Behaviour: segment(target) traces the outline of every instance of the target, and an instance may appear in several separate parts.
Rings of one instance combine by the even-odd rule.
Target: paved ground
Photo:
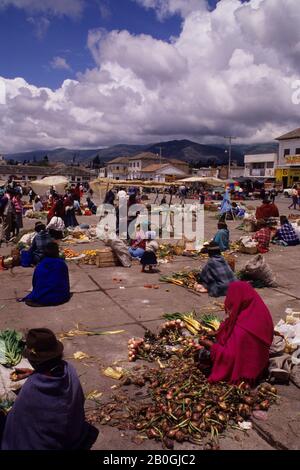
[[[49,327],[57,334],[72,329],[79,323],[81,327],[100,331],[111,330],[126,330],[121,334],[109,336],[76,337],[71,340],[65,340],[65,355],[75,366],[79,374],[85,394],[97,389],[103,393],[102,401],[106,402],[111,394],[114,381],[102,375],[101,369],[118,361],[119,365],[127,367],[127,340],[133,336],[143,336],[146,328],[155,331],[162,322],[161,315],[166,312],[200,310],[202,306],[211,304],[211,300],[206,294],[198,295],[187,291],[180,287],[159,283],[159,274],[142,274],[137,263],[129,269],[120,267],[99,269],[93,266],[79,266],[72,261],[69,266],[73,296],[69,303],[58,308],[31,308],[16,302],[17,298],[22,296],[31,288],[32,269],[17,268],[0,273],[1,286],[0,293],[0,328],[15,328],[22,331],[34,327]],[[280,402],[268,412],[268,420],[255,422],[254,429],[246,433],[230,431],[221,441],[221,449],[299,449],[300,424],[300,391],[293,385],[279,387]],[[300,270],[300,247],[284,248],[273,246],[266,258],[277,277],[280,287],[273,289],[264,289],[259,291],[272,313],[274,323],[284,316],[284,311],[288,306],[300,311],[300,292],[298,287]],[[107,450],[136,449],[136,445],[131,441],[133,434],[129,432],[122,432],[110,427],[101,427],[99,437],[93,448]],[[161,273],[166,274],[186,268],[199,269],[203,262],[178,256],[174,262],[161,266]],[[213,214],[205,213],[205,234],[207,239],[212,236],[216,227],[216,220]],[[85,362],[75,361],[71,357],[75,351],[82,351],[93,357]],[[236,229],[240,222],[229,222],[232,240],[238,239],[243,233]],[[160,444],[153,441],[147,441],[137,449],[160,449]],[[238,270],[249,259],[249,255],[239,254],[237,260]],[[287,214],[288,200],[280,199],[278,204],[282,214]],[[143,286],[150,283],[160,285],[158,290],[148,289]],[[177,445],[177,449],[195,449],[191,444]],[[93,408],[93,402],[86,401],[86,409]],[[85,245],[73,247],[77,250],[89,248]],[[2,247],[0,254],[7,252],[8,248]],[[89,223],[96,222],[96,218],[89,218]],[[34,225],[33,221],[26,221],[26,225]],[[86,222],[88,218],[84,217],[80,221]]]

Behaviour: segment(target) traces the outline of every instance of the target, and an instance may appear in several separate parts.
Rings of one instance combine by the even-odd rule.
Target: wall
[[[279,142],[279,164],[280,166],[284,166],[286,165],[290,166],[291,165],[286,162],[286,160],[284,156],[284,150],[289,149],[290,149],[290,155],[296,155],[296,149],[300,149],[300,138],[298,139],[293,139]],[[299,150],[297,154],[300,154]]]

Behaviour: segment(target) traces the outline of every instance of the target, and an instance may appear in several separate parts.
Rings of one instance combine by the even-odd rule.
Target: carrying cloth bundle
[[[124,242],[120,239],[116,238],[118,239],[111,239],[107,240],[106,245],[111,247],[111,248],[115,254],[117,256],[123,267],[131,267],[131,258],[128,252],[128,248]]]
[[[263,282],[266,287],[277,287],[277,283],[275,282],[275,278],[273,272],[269,266],[266,262],[264,257],[260,254],[253,259],[249,261],[242,270],[242,273],[246,275],[250,279],[254,281],[259,281]]]
[[[240,247],[239,251],[243,253],[252,254],[256,254],[258,251],[257,247],[257,243],[251,238],[253,237],[245,236],[240,238],[239,243]]]

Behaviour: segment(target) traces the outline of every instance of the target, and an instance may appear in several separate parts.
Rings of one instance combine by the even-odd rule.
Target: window
[[[296,155],[300,155],[300,148],[296,148],[296,152],[295,150]]]
[[[272,162],[267,162],[267,166],[265,167],[269,168],[273,168],[274,167],[274,163]]]
[[[116,170],[119,170],[119,166],[116,166]]]
[[[137,161],[137,167],[141,166],[140,165],[139,161],[138,163]]]
[[[135,161],[133,164],[134,168],[136,165]]]
[[[284,152],[284,156],[286,156],[290,155],[290,149],[285,149]]]
[[[265,168],[265,167],[264,163],[260,163],[262,162],[258,163],[253,163],[253,164],[252,168],[255,169],[261,169]]]

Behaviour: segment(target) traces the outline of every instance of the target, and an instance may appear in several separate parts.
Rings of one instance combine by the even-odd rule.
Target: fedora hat
[[[47,361],[54,359],[62,355],[64,347],[62,343],[58,341],[55,335],[51,330],[44,328],[38,328],[29,330],[26,337],[26,346],[24,351],[24,355],[29,361],[40,364]]]

